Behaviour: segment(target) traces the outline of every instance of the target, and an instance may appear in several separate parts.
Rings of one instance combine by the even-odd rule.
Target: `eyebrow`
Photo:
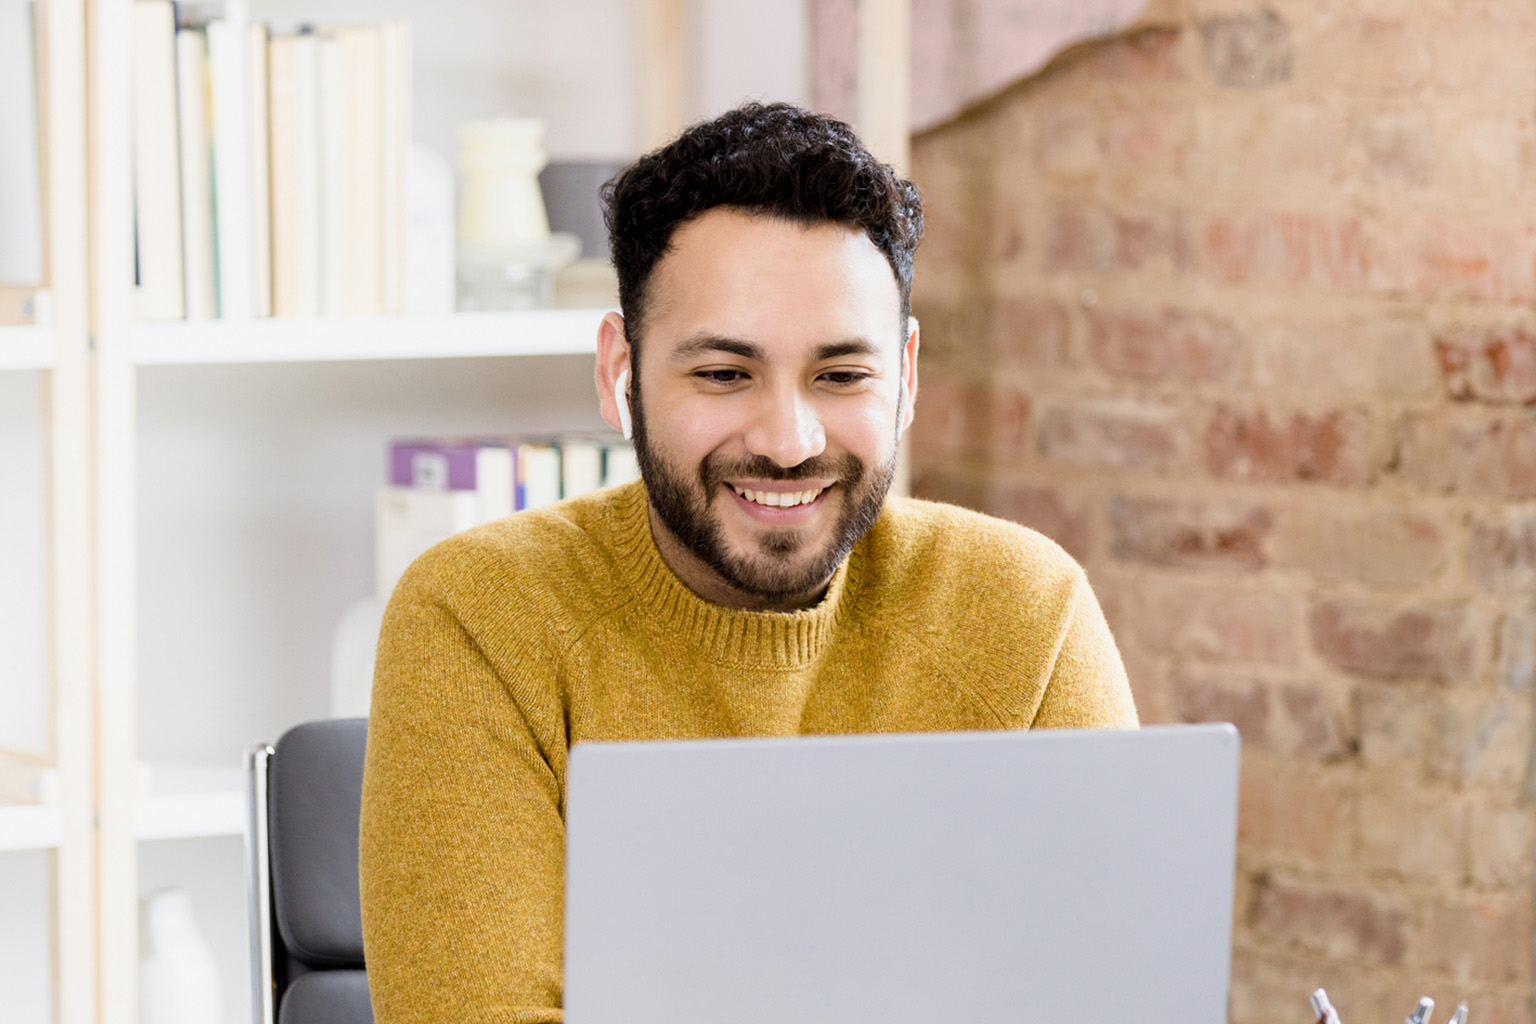
[[[721,352],[760,362],[765,361],[766,354],[762,346],[755,343],[719,335],[699,335],[684,342],[671,352],[672,359],[684,359],[710,352]],[[854,338],[842,341],[824,344],[816,348],[813,354],[817,362],[849,355],[877,355],[880,348],[867,339]]]

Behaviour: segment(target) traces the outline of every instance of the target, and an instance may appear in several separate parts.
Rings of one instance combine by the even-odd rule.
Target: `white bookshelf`
[[[0,370],[40,370],[52,368],[55,358],[55,338],[52,328],[40,326],[0,326]]]
[[[133,361],[138,366],[498,357],[595,353],[598,328],[605,311],[552,309],[521,312],[312,319],[255,319],[244,321],[193,321],[135,325],[127,332]]]
[[[243,835],[245,831],[246,807],[242,772],[238,768],[200,764],[141,765],[140,774],[141,793],[135,801],[134,830],[138,841],[171,840]]]
[[[0,852],[47,849],[56,848],[60,843],[62,827],[59,807],[52,805],[0,805]]]

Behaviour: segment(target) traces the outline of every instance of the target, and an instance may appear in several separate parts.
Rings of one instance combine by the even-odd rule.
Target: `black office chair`
[[[367,719],[345,719],[306,723],[288,730],[273,747],[258,743],[247,752],[247,793],[250,818],[247,842],[254,994],[254,1024],[373,1024],[362,946],[358,873],[359,818]]]

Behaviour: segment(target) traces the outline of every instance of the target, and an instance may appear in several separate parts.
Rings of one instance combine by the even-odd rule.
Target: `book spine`
[[[341,41],[333,36],[321,36],[318,40],[317,80],[319,161],[320,178],[319,201],[320,250],[319,301],[321,314],[343,315],[348,312],[348,186],[346,82],[345,67]]]
[[[253,311],[256,316],[267,317],[272,316],[272,280],[270,190],[269,42],[267,29],[264,25],[251,24],[247,31],[247,56],[249,105],[251,206]]]
[[[184,316],[181,192],[177,131],[176,38],[174,9],[169,0],[133,3],[133,130],[136,261],[138,269],[137,316],[147,320],[178,320]]]
[[[377,315],[383,311],[384,250],[382,234],[383,196],[383,94],[381,30],[376,26],[353,26],[336,30],[341,43],[345,97],[345,186],[347,263],[346,270],[346,312],[359,316]]]
[[[209,319],[217,314],[214,259],[211,155],[209,151],[208,119],[207,42],[205,33],[200,28],[181,28],[176,34],[177,82],[182,220],[185,316],[189,319]]]
[[[225,319],[249,319],[255,312],[252,224],[252,186],[250,174],[250,111],[248,55],[248,18],[244,0],[228,0],[226,18],[211,20],[207,27],[209,77],[212,112],[214,224],[219,315]]]

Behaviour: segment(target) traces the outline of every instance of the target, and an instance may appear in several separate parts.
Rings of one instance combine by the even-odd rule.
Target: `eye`
[[[868,372],[855,370],[836,370],[826,372],[820,375],[821,380],[835,387],[842,388],[850,388],[864,383],[872,377]]]
[[[694,374],[695,378],[710,384],[723,385],[730,385],[738,383],[747,379],[747,375],[743,370],[732,368],[698,370]]]

